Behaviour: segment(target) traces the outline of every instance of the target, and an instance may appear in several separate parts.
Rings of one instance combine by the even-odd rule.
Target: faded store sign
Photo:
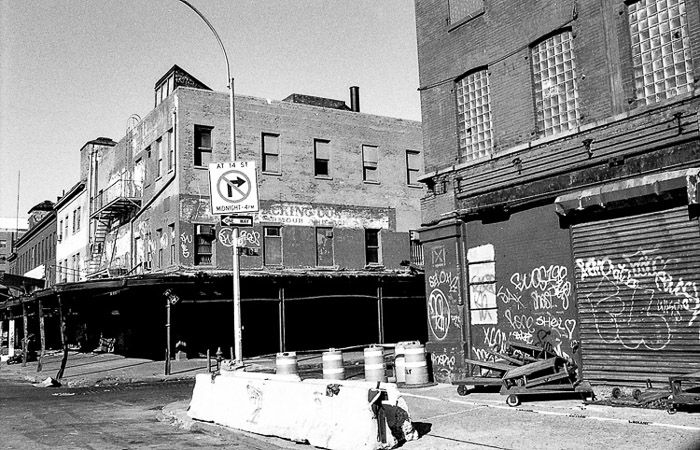
[[[336,205],[316,205],[304,203],[278,203],[267,207],[262,207],[255,220],[259,222],[271,222],[289,225],[310,226],[315,226],[320,224],[344,228],[363,228],[388,229],[390,225],[390,219],[387,211],[345,207]]]
[[[658,249],[638,249],[635,253],[623,256],[622,260],[614,261],[607,257],[597,258],[580,258],[575,261],[580,281],[593,281],[597,283],[591,292],[579,297],[579,302],[591,306],[596,333],[606,343],[619,345],[627,349],[663,350],[669,345],[675,332],[682,333],[689,328],[698,327],[698,317],[700,313],[700,294],[697,283],[672,273],[670,268],[682,266],[678,258],[665,258],[657,253]]]

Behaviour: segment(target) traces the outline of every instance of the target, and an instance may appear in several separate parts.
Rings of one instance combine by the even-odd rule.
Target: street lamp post
[[[238,245],[239,231],[237,227],[233,227],[232,267],[233,277],[234,338],[235,362],[236,366],[242,366],[242,335],[241,312],[240,289],[240,258],[238,250]],[[229,90],[230,122],[231,143],[230,156],[232,161],[236,161],[237,157],[236,150],[235,120],[234,97],[234,79],[231,74],[229,59],[222,41],[213,26],[205,16],[187,0],[177,0],[187,6],[199,16],[207,25],[214,35],[223,53],[226,62],[227,80]]]

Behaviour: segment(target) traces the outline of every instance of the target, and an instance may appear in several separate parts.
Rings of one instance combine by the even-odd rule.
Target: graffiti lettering
[[[241,241],[246,241],[250,244],[254,246],[260,246],[260,233],[256,231],[240,230],[240,235]]]
[[[512,302],[518,309],[525,308],[521,300],[521,296],[516,294],[511,293],[510,289],[500,286],[498,290],[497,297],[498,300],[505,304],[509,304]]]
[[[555,299],[560,301],[562,309],[566,310],[569,306],[569,298],[571,294],[571,284],[568,280],[568,270],[565,266],[551,265],[549,267],[541,266],[532,270],[529,274],[523,273],[514,273],[511,277],[510,281],[516,290],[522,292],[526,290],[542,291],[536,294],[537,298],[533,298],[535,307],[539,304],[539,299]]]
[[[446,354],[439,354],[441,355],[432,354],[431,356],[433,364],[437,366],[441,366],[445,368],[449,371],[452,372],[454,369],[456,361],[456,356],[450,356]]]
[[[192,235],[187,235],[187,234],[183,232],[180,236],[181,244],[181,248],[182,256],[186,258],[190,258],[190,254],[188,244],[192,244]]]
[[[429,284],[431,288],[435,288],[440,285],[445,284],[449,285],[449,292],[458,292],[459,286],[459,279],[450,272],[446,272],[442,270],[439,272],[437,272],[429,277]]]
[[[451,317],[450,306],[443,292],[439,289],[434,289],[430,294],[428,301],[428,315],[431,331],[438,340],[443,340],[447,335],[450,327]]]

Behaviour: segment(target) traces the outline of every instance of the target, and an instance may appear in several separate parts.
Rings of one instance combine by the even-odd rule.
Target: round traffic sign
[[[250,194],[252,185],[248,176],[244,173],[238,170],[230,170],[220,175],[219,179],[217,181],[217,189],[220,197],[225,201],[232,203],[238,203],[246,199]]]

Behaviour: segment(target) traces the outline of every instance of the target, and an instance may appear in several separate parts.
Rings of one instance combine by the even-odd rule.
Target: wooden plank
[[[485,368],[506,372],[512,369],[514,366],[501,363],[494,362],[488,361],[483,361],[473,360],[465,358],[464,361],[471,364],[479,366]]]

